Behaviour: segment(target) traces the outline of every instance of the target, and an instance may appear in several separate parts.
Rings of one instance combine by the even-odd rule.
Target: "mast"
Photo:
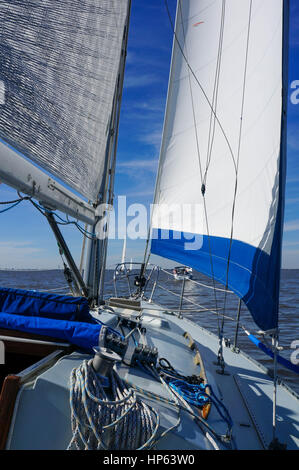
[[[279,252],[280,269],[278,283],[278,293],[279,291],[281,272],[282,248],[283,227],[284,223],[285,196],[285,192],[287,165],[287,127],[288,105],[289,70],[289,33],[290,11],[290,5],[289,0],[284,0],[283,7],[283,38],[282,61],[282,106],[281,129],[280,161],[279,178],[279,202],[277,228],[277,237],[280,241]],[[287,448],[284,444],[280,443],[277,437],[277,382],[278,378],[277,361],[277,357],[279,349],[279,330],[277,326],[276,331],[270,335],[272,338],[272,348],[274,356],[273,365],[273,407],[272,420],[273,438],[269,448],[275,450],[279,450]],[[279,317],[278,322],[279,325]]]
[[[282,250],[282,243],[284,222],[285,200],[286,175],[287,173],[287,131],[288,109],[289,72],[289,34],[290,12],[290,0],[284,0],[283,7],[283,38],[282,61],[282,105],[281,128],[280,159],[279,166],[280,164],[279,173],[279,202],[278,213],[277,230],[278,232],[277,237],[280,242],[279,247],[279,252],[280,268],[279,273],[281,272]],[[280,290],[280,275],[279,280],[278,293]]]
[[[114,183],[116,160],[119,126],[122,96],[123,92],[125,68],[127,52],[128,38],[131,8],[131,0],[129,0],[126,20],[124,29],[122,46],[118,77],[114,97],[114,102],[109,131],[109,137],[106,150],[105,170],[105,176],[103,179],[99,201],[105,209],[100,219],[107,219],[107,223],[104,240],[89,241],[88,248],[86,270],[86,276],[85,280],[92,292],[96,303],[103,302],[103,296],[108,243],[109,227],[109,211],[113,205],[114,193]],[[96,223],[92,228],[92,232],[96,233]],[[101,220],[96,221],[101,224]],[[102,231],[103,227],[100,225]]]
[[[103,301],[104,287],[105,274],[107,254],[108,243],[109,227],[109,209],[113,206],[114,200],[114,186],[116,163],[118,136],[121,107],[124,83],[125,67],[126,63],[128,40],[129,29],[131,10],[131,0],[129,0],[128,7],[126,26],[125,27],[123,41],[122,57],[120,67],[120,78],[118,83],[119,87],[118,89],[119,93],[117,96],[118,100],[117,105],[117,115],[114,148],[112,160],[110,173],[109,188],[106,193],[106,199],[108,196],[108,209],[107,213],[108,217],[107,226],[107,233],[102,246],[102,263],[100,275],[99,296],[100,301]]]

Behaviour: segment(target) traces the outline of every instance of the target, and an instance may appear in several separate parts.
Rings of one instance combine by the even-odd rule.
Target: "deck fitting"
[[[268,450],[287,450],[287,445],[283,443],[282,443],[276,438],[274,438],[272,442],[270,444],[268,448]]]
[[[213,361],[213,364],[217,366],[220,366],[221,369],[217,369],[216,372],[217,374],[222,375],[229,376],[230,374],[230,373],[225,371],[225,363],[222,354],[218,354],[217,361]]]
[[[217,374],[226,376],[230,376],[231,374],[223,369],[217,369],[216,372]]]

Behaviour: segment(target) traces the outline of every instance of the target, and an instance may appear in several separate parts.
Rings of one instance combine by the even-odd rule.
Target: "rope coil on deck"
[[[135,391],[127,386],[113,369],[108,378],[110,385],[109,390],[95,372],[90,361],[85,360],[80,366],[71,372],[71,393],[70,398],[72,431],[73,435],[67,450],[98,450],[102,449],[127,450],[142,450],[152,446],[159,427],[159,416],[155,410],[148,405],[137,400]]]

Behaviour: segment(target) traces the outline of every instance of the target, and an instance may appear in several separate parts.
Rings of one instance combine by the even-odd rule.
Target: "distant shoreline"
[[[55,268],[0,268],[0,272],[3,271],[16,272],[20,272],[20,271],[24,272],[41,271],[62,271],[63,273],[63,269]]]
[[[0,272],[40,272],[55,271],[59,271],[63,272],[64,270],[60,268],[0,268]],[[297,268],[282,268],[281,271],[299,271],[299,267]],[[114,269],[110,268],[111,269],[107,268],[107,271],[114,271]],[[165,269],[171,270],[173,268],[162,268]]]

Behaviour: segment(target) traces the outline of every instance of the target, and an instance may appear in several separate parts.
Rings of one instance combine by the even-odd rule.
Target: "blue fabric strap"
[[[248,336],[251,341],[260,349],[266,354],[272,358],[274,358],[274,353],[264,344],[257,338],[254,335],[250,334]],[[292,363],[286,359],[279,355],[277,355],[277,362],[279,363],[288,369],[291,370],[296,373],[299,374],[299,366]]]

